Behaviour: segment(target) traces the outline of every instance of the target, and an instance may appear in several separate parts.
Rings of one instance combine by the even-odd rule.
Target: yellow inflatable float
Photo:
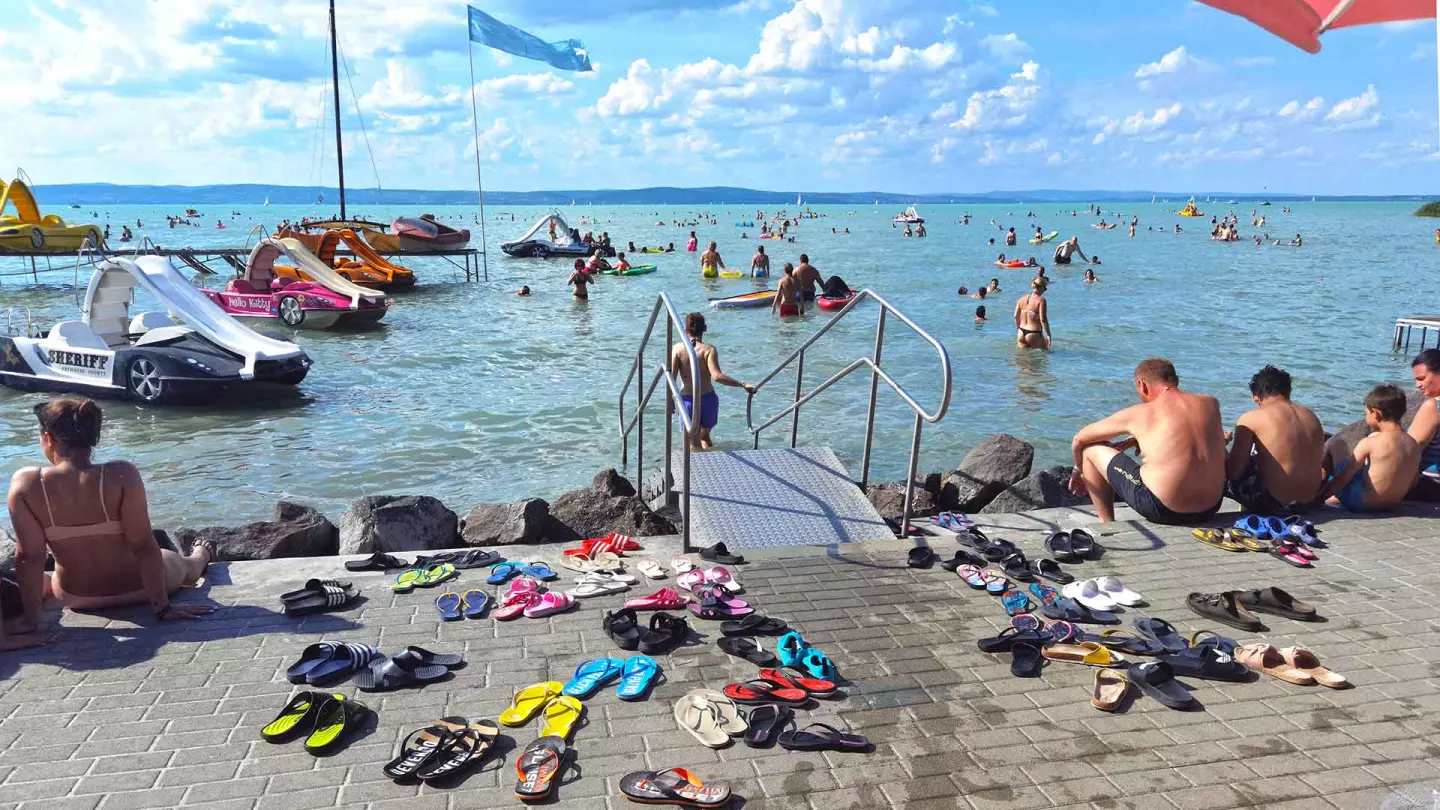
[[[0,182],[0,253],[71,253],[79,250],[87,241],[96,246],[103,245],[103,230],[96,224],[68,224],[56,214],[42,215],[27,183],[18,177],[9,183]],[[12,207],[14,213],[6,213]]]
[[[415,274],[410,269],[390,262],[381,256],[357,233],[348,229],[327,230],[320,233],[307,233],[281,227],[276,234],[276,238],[294,238],[346,279],[362,286],[382,288],[414,286]],[[302,281],[313,281],[304,271],[284,266],[276,266],[273,271],[278,275]],[[354,255],[350,257],[339,257],[335,253],[342,242]]]

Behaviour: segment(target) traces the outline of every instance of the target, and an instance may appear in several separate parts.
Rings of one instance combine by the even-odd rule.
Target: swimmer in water
[[[963,297],[968,296],[969,292],[968,287],[963,285],[958,288],[957,293],[958,296]]]
[[[998,264],[1003,264],[1007,262],[1006,254],[1002,253],[997,257],[996,262]]]
[[[1018,301],[1015,308],[1014,317],[1017,330],[1017,348],[1040,348],[1049,349],[1051,345],[1050,326],[1048,320],[1048,305],[1043,296],[1048,286],[1045,279],[1039,278],[1032,281],[1032,292]]]
[[[1100,265],[1101,263],[1100,257],[1097,255],[1091,256],[1090,265]]]
[[[986,308],[983,304],[976,307],[974,319],[976,323],[984,323],[987,321],[986,314]]]
[[[985,287],[981,287],[977,289],[977,291],[972,297],[973,299],[978,300],[985,300],[987,294],[987,290]]]
[[[987,293],[996,293],[1001,292],[1000,284],[998,278],[992,278],[987,289]]]
[[[1099,280],[1092,269],[1086,269],[1084,280],[1086,284],[1098,282]]]
[[[574,286],[573,297],[579,300],[588,300],[588,285],[593,283],[593,278],[586,270],[584,260],[576,258],[573,271],[567,282],[567,286]]]
[[[770,258],[765,252],[764,246],[762,245],[757,247],[757,252],[752,258],[751,271],[752,277],[768,277],[770,273]]]
[[[778,285],[777,295],[772,299],[771,314],[778,312],[781,317],[797,316],[803,313],[803,299],[801,295],[801,285],[795,275],[795,267],[790,263],[786,263],[782,269],[782,276]]]
[[[716,242],[711,241],[700,259],[702,274],[707,277],[717,277],[720,271],[724,266],[723,260],[718,251]]]
[[[526,285],[522,285],[522,287],[517,291],[516,295],[520,297],[525,297],[531,294],[530,288]]]

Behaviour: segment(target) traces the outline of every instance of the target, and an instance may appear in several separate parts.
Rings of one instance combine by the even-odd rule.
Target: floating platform
[[[251,250],[244,248],[171,248],[153,247],[139,251],[140,255],[157,255],[172,258],[201,274],[210,275],[219,273],[242,272]],[[417,252],[412,251],[388,252],[376,252],[387,259],[394,257],[410,260],[421,258],[440,258],[464,273],[466,282],[488,280],[488,268],[485,261],[485,252],[478,248]],[[36,252],[0,250],[0,260],[10,258],[29,259],[30,269],[18,272],[0,273],[0,278],[8,276],[29,276],[36,281],[39,271],[37,259],[46,259],[47,272],[74,268],[76,257],[75,253]],[[112,254],[128,255],[133,251],[134,243],[116,243],[106,248]],[[336,256],[354,256],[353,251],[337,249]],[[58,265],[51,260],[60,260]],[[224,263],[218,267],[213,263]]]
[[[1440,315],[1418,315],[1414,316],[1397,318],[1392,346],[1392,350],[1410,350],[1414,328],[1421,328],[1420,343],[1417,351],[1425,349],[1430,331],[1436,332],[1437,348],[1440,348]]]

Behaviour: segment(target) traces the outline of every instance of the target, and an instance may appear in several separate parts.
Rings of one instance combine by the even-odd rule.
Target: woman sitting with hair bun
[[[168,619],[194,619],[213,611],[209,606],[171,604],[170,593],[195,585],[214,556],[214,546],[202,540],[188,557],[157,546],[148,513],[145,487],[137,468],[125,461],[92,464],[91,454],[100,437],[102,418],[100,408],[90,400],[58,399],[34,408],[40,423],[40,446],[52,466],[24,468],[13,475],[7,503],[17,537],[16,571],[25,616],[9,623],[10,632],[29,633],[38,629],[43,600],[52,597],[76,611],[151,603],[157,617]],[[53,578],[44,573],[47,550],[56,559]]]

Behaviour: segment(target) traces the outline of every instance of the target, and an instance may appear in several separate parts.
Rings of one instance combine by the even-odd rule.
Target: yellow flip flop
[[[1213,528],[1197,528],[1192,531],[1192,537],[1201,543],[1227,551],[1238,552],[1246,550],[1244,546],[1230,540],[1222,530]]]
[[[409,569],[400,573],[391,587],[394,592],[401,593],[408,593],[413,591],[415,587],[422,584],[426,573],[420,569]]]
[[[1250,551],[1268,551],[1269,546],[1250,533],[1241,529],[1232,528],[1224,530],[1225,539]]]
[[[454,565],[447,563],[428,566],[423,570],[421,580],[415,583],[422,587],[432,587],[458,576],[458,571]]]
[[[545,708],[539,735],[544,736],[557,736],[568,741],[571,733],[583,714],[584,708],[580,701],[570,696],[561,696],[548,704]]]
[[[516,691],[512,698],[512,705],[499,715],[498,719],[500,723],[511,727],[523,725],[550,702],[561,695],[564,686],[559,682],[551,681],[536,684]]]

